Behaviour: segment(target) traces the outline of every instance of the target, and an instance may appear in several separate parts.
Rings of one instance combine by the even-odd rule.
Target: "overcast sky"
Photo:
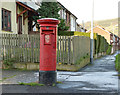
[[[78,17],[77,23],[78,21],[78,23],[82,23],[82,20],[84,20],[84,22],[89,21],[91,21],[92,15],[92,0],[57,0],[60,2],[69,10],[75,15]],[[120,0],[94,0],[94,20],[99,20],[108,19],[117,18],[118,16],[118,3]]]
[[[78,23],[82,23],[83,19],[85,21],[83,22],[91,21],[92,15],[92,0],[56,0],[59,1],[61,3],[70,11],[76,16],[78,17],[77,23],[78,21]],[[108,19],[117,18],[118,16],[118,3],[120,0],[94,0],[94,20],[101,20]],[[0,0],[1,1],[9,1],[9,2],[13,0]],[[46,0],[49,1],[55,1],[53,0]],[[39,0],[37,1],[41,1],[43,0]],[[25,0],[27,1],[29,0]]]

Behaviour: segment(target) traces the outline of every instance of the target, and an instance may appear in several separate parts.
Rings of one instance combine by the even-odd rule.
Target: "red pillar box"
[[[39,82],[43,84],[50,85],[54,84],[55,82],[56,84],[56,55],[57,39],[57,25],[59,24],[59,20],[51,18],[43,18],[45,19],[41,19],[37,21],[40,25],[40,62],[39,77]]]

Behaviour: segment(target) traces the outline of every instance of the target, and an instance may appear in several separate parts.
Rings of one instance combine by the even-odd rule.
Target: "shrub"
[[[80,32],[75,31],[74,34],[74,36],[83,36],[90,37],[90,33]],[[97,39],[97,33],[94,33],[94,39]]]
[[[97,35],[97,39],[94,39],[94,42],[95,46],[94,44],[95,54],[96,54],[100,53],[108,51],[107,50],[109,45],[108,44],[107,40],[102,36],[101,35]]]
[[[58,34],[58,36],[73,36],[74,35],[74,31],[59,31]]]
[[[106,54],[108,55],[112,54],[111,53],[112,46],[110,45],[109,44]]]
[[[15,58],[11,58],[11,59],[4,60],[3,63],[6,67],[7,66],[12,67],[15,62],[16,62]]]
[[[119,53],[116,57],[115,63],[115,67],[117,71],[120,71],[120,55]]]

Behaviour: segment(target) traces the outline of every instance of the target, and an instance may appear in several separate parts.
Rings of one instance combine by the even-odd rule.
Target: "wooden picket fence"
[[[3,60],[6,60],[13,59],[17,62],[35,62],[33,63],[39,62],[39,58],[40,46],[40,36],[38,35],[30,35],[24,34],[20,35],[16,34],[0,34],[0,39],[2,48],[1,49],[1,56]],[[88,37],[80,36],[82,37],[74,36],[59,36],[57,39],[57,63],[74,64],[82,57],[89,55],[90,51],[90,39]]]
[[[58,45],[57,50],[57,62],[59,63],[72,64],[76,64],[78,60],[79,60],[84,57],[89,56],[90,52],[90,39],[89,37],[81,36],[59,36],[58,38],[57,47]]]
[[[2,38],[2,56],[3,60],[7,60],[13,58],[18,62],[39,62],[39,55],[40,45],[39,47],[40,40],[40,36],[38,35],[28,35],[24,34],[20,35],[16,34],[0,34]]]
[[[73,63],[73,44],[72,40],[73,42],[72,38],[74,37],[68,36],[60,36],[58,37],[57,46],[57,62],[60,63],[64,63],[69,64]]]

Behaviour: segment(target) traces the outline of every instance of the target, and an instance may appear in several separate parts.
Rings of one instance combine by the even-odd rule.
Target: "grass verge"
[[[120,55],[119,53],[116,57],[115,64],[115,66],[116,70],[120,72]]]
[[[44,86],[44,84],[40,84],[36,82],[26,83],[21,82],[20,84],[19,82],[19,85],[23,85],[34,86]]]
[[[25,85],[32,86],[44,86],[44,84],[40,84],[37,82],[25,83],[21,82],[20,84],[20,82],[17,84],[21,85]],[[56,83],[58,84],[62,84],[62,82],[58,81]],[[56,86],[56,84],[55,83],[51,86]]]
[[[17,75],[12,75],[14,76],[4,77],[3,76],[2,80],[0,80],[0,82],[1,82],[7,79],[15,77]]]

